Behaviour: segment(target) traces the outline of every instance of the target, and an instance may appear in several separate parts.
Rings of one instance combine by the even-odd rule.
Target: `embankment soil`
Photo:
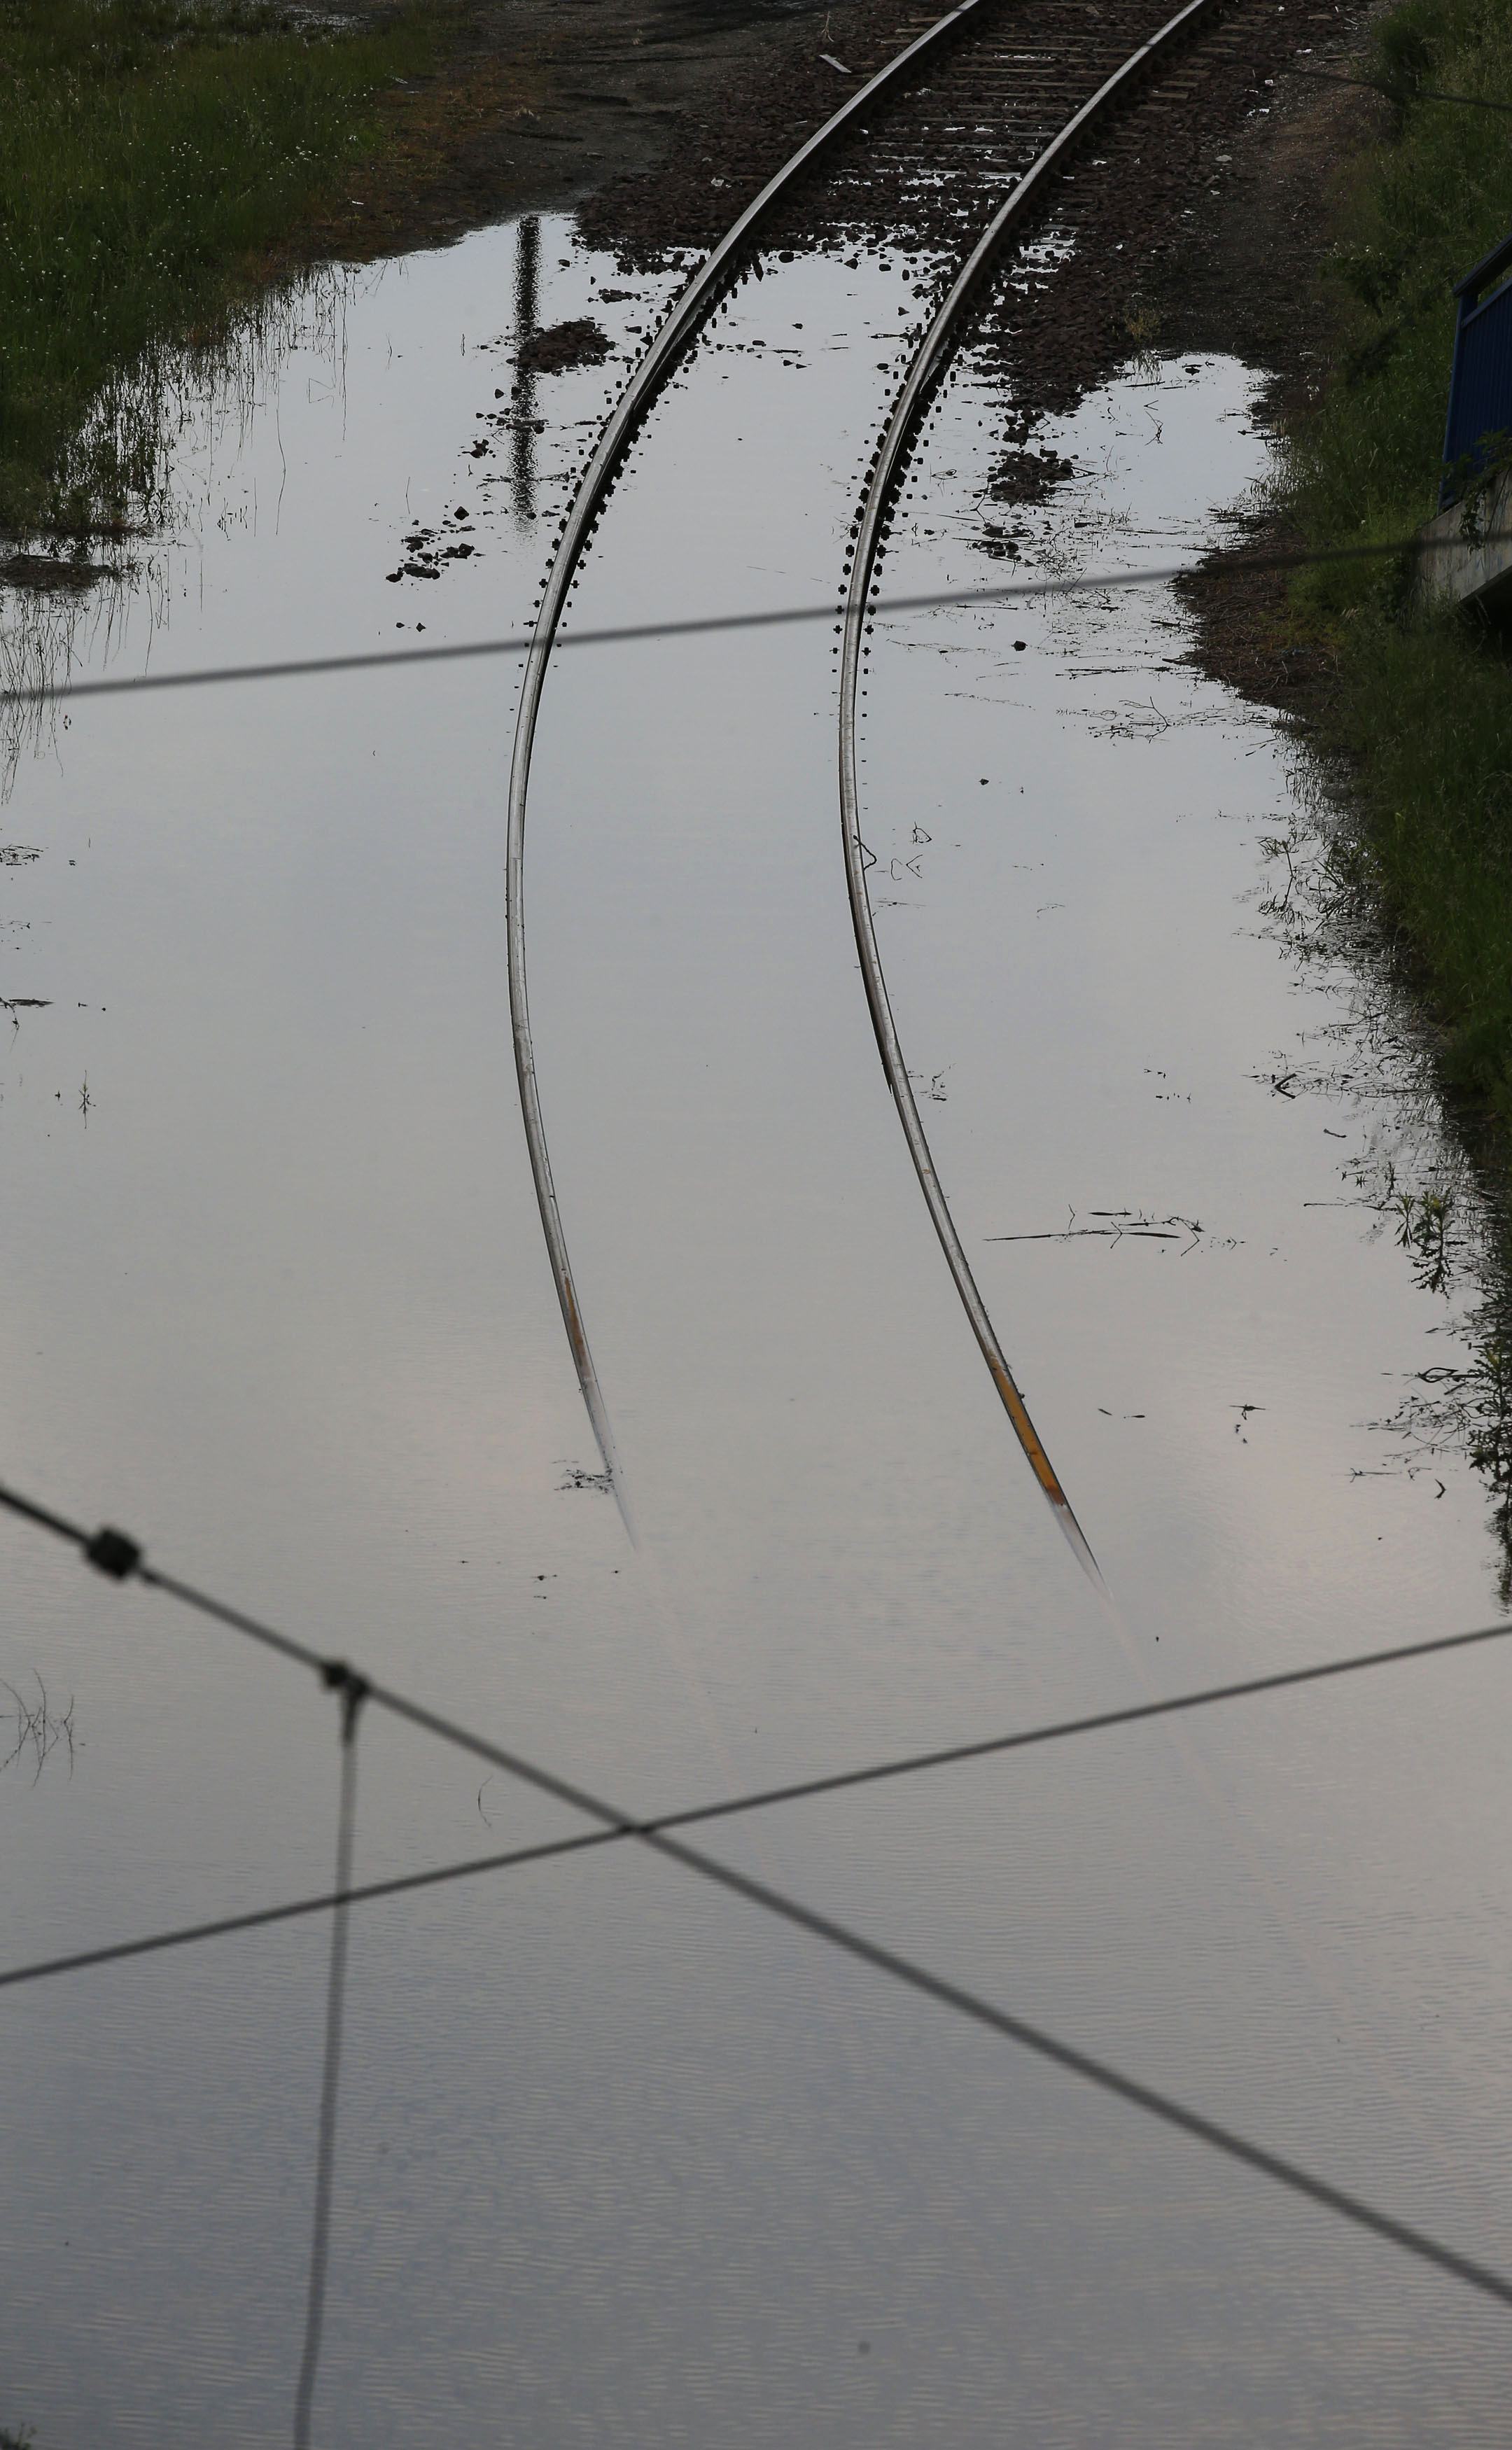
[[[1291,277],[1247,351],[1272,374],[1268,408],[1281,450],[1281,476],[1245,541],[1324,549],[1385,543],[1414,533],[1437,507],[1454,316],[1451,283],[1512,228],[1512,20],[1501,0],[1414,0],[1377,15],[1352,67],[1386,91],[1325,88],[1258,150],[1249,194],[1236,192],[1212,235],[1214,253],[1255,244]],[[1351,893],[1425,1023],[1442,1081],[1503,1204],[1512,1150],[1512,669],[1504,629],[1414,605],[1406,557],[1235,582],[1221,558],[1189,592],[1201,618],[1203,658],[1235,687],[1299,718],[1333,782],[1343,819],[1330,854],[1340,888]],[[1200,280],[1192,285],[1193,330],[1204,317]],[[1238,339],[1231,305],[1214,315]]]

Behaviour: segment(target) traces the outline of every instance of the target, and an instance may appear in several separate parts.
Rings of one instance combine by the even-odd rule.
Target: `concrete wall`
[[[1509,474],[1473,503],[1474,538],[1465,535],[1465,504],[1454,503],[1419,530],[1419,541],[1444,548],[1424,555],[1419,564],[1415,586],[1421,601],[1443,601],[1512,611],[1512,477]]]

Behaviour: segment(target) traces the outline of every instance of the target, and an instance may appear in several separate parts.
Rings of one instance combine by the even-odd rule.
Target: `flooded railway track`
[[[551,656],[576,576],[649,409],[716,320],[736,283],[762,275],[762,256],[794,254],[822,226],[829,244],[871,242],[934,265],[913,291],[921,307],[906,371],[884,404],[874,447],[863,458],[841,586],[839,795],[847,892],[873,1030],[925,1205],[979,1348],[1033,1475],[1085,1572],[1101,1585],[1095,1557],[1032,1419],[973,1274],[934,1164],[891,1010],[866,882],[857,762],[858,694],[880,565],[910,456],[941,383],[998,294],[1043,288],[1076,249],[1076,174],[1094,132],[1123,128],[1081,189],[1117,175],[1141,99],[1157,107],[1183,100],[1183,66],[1197,40],[1207,53],[1232,40],[1244,0],[1191,0],[1177,12],[1138,0],[1097,8],[1083,0],[967,0],[918,30],[767,180],[688,283],[645,348],[601,432],[559,532],[522,678],[510,780],[507,866],[509,985],[513,1040],[529,1155],[549,1259],[580,1388],[609,1483],[633,1539],[630,1503],[572,1272],[546,1135],[529,1007],[526,946],[525,848],[532,761]],[[1040,240],[1038,264],[1023,253],[1032,236]]]

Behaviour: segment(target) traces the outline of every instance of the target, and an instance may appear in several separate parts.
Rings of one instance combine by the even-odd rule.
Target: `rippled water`
[[[644,1544],[634,1552],[600,1491],[536,1223],[509,1056],[501,870],[514,671],[505,663],[79,706],[8,807],[3,993],[29,998],[5,1046],[4,1469],[64,1510],[138,1529],[157,1557],[639,1810],[1490,1617],[1497,1564],[1467,1463],[1409,1472],[1376,1422],[1447,1351],[1445,1308],[1352,1196],[1350,1167],[1433,1119],[1355,1061],[1348,978],[1298,960],[1264,907],[1298,803],[1286,743],[1185,663],[1186,616],[1166,591],[889,620],[873,638],[863,782],[883,960],[939,1161],[992,1312],[1115,1596],[1106,1611],[1076,1570],[1013,1443],[940,1262],[875,1057],[843,899],[830,625],[563,654],[546,690],[528,846],[533,1012],[558,1189]],[[1471,2297],[669,1868],[617,1853],[364,1909],[357,1919],[320,2440],[657,2443],[1487,2442],[1505,2439],[1502,2324]],[[776,1813],[709,1839],[733,1859],[1486,2259],[1512,2262],[1500,2161],[1509,2113],[1502,1713],[1512,1663],[1483,1653]],[[9,1993],[0,2016],[8,2126],[0,2422],[36,2424],[40,2450],[285,2439],[302,2305],[325,1943],[312,1925]],[[185,528],[81,651],[125,671],[516,628],[615,368],[538,379],[535,433],[470,456],[507,387],[519,240],[506,228],[382,273],[184,438]],[[336,1805],[333,1708],[295,1673],[11,1530],[0,1674],[74,1708],[75,1753],[3,1775],[8,1962],[325,1885]],[[573,600],[579,623],[831,599],[913,273],[820,259],[771,266],[652,419]],[[1264,467],[1243,367],[1198,359],[1133,372],[1042,435],[1079,473],[1038,507],[994,506],[996,395],[967,362],[941,404],[883,574],[889,592],[1000,578],[984,528],[1043,572],[1180,558]],[[502,1847],[570,1821],[418,1736],[364,1726],[359,1875]],[[668,281],[628,280],[543,224],[537,314],[648,329]],[[419,532],[476,547],[436,582],[384,579]]]

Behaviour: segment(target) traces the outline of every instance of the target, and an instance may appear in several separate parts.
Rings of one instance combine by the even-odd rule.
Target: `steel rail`
[[[623,458],[651,400],[711,310],[742,252],[785,191],[885,88],[901,80],[911,66],[987,4],[987,0],[959,0],[959,4],[907,46],[860,88],[808,139],[747,205],[692,278],[653,335],[603,429],[563,525],[523,670],[510,778],[507,851],[508,982],[514,1060],[530,1160],[547,1249],[577,1377],[600,1455],[630,1540],[635,1540],[633,1517],[574,1281],[547,1144],[529,1010],[525,942],[524,867],[527,804],[533,746],[547,671],[572,579]]]
[[[1099,1589],[1105,1588],[1099,1567],[1028,1410],[972,1272],[931,1154],[891,1009],[867,886],[861,828],[857,749],[857,697],[868,603],[893,484],[935,380],[956,344],[963,313],[1012,227],[1040,201],[1048,181],[1093,122],[1102,115],[1150,61],[1217,7],[1220,0],[1189,0],[1189,4],[1132,54],[1072,116],[1034,161],[977,242],[924,336],[892,410],[867,482],[845,606],[840,691],[839,782],[847,893],[870,1014],[885,1075],[928,1212],[983,1359],[1031,1468],[1077,1560]]]

